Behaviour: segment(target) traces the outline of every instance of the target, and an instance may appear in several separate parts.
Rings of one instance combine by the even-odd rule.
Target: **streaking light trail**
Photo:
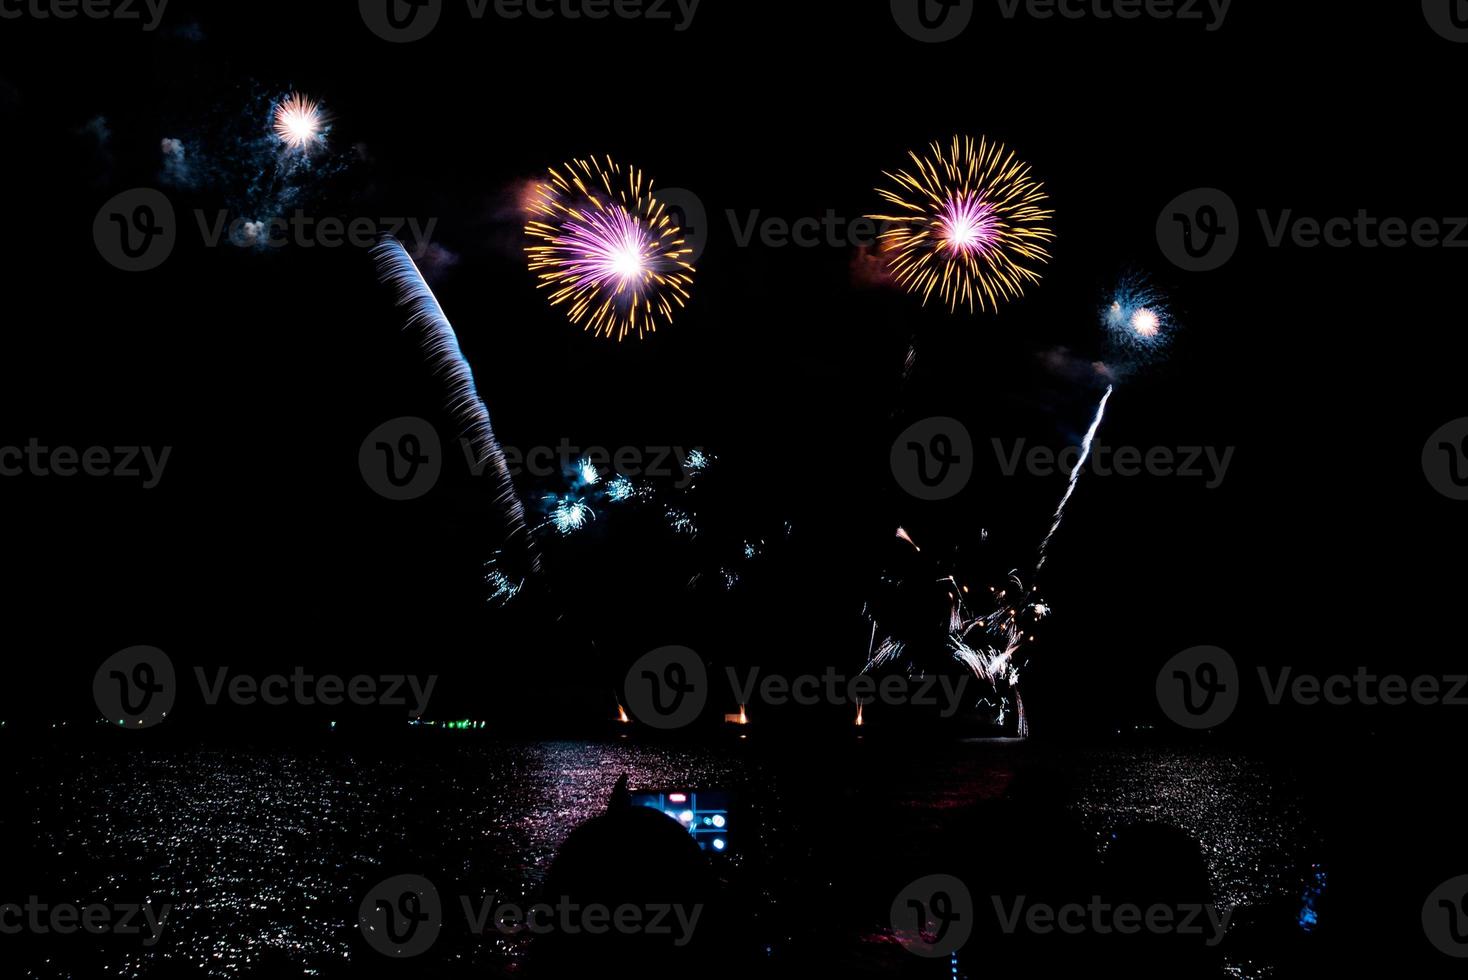
[[[460,348],[457,334],[409,254],[395,238],[383,238],[370,252],[379,279],[396,292],[396,305],[407,312],[404,329],[417,334],[431,372],[445,382],[447,409],[463,431],[476,463],[490,475],[496,488],[496,501],[509,536],[518,541],[531,573],[540,573],[540,560],[527,526],[523,505],[515,489],[506,458],[494,432],[489,413],[478,392],[472,370]]]
[[[1067,506],[1075,492],[1082,473],[1090,457],[1095,438],[1103,421],[1107,405],[1115,387],[1109,386],[1101,400],[1092,422],[1083,440],[1081,456],[1071,473],[1067,489],[1058,506],[1050,529],[1040,547],[1040,555],[1036,570],[1036,578],[1045,565],[1049,545],[1062,524]]]

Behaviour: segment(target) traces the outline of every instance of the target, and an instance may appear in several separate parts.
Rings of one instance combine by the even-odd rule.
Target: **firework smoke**
[[[520,544],[531,572],[540,573],[540,560],[528,531],[523,504],[515,491],[506,458],[495,436],[488,411],[478,393],[471,368],[461,350],[456,333],[407,251],[396,239],[384,238],[370,251],[379,279],[394,289],[398,306],[408,312],[404,328],[418,334],[431,371],[446,382],[448,411],[459,424],[473,452],[475,465],[486,468],[497,485],[496,501],[511,538]]]

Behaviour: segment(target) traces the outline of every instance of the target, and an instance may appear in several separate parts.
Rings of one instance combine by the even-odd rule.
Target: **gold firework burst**
[[[597,335],[621,340],[632,333],[641,338],[673,320],[674,308],[686,305],[695,270],[688,260],[692,253],[671,213],[652,196],[652,185],[637,168],[623,169],[609,157],[604,160],[577,160],[549,172],[549,178],[531,187],[526,234],[537,242],[526,247],[530,270],[538,274],[541,287],[549,289],[551,306],[564,306],[570,320]]]
[[[1047,200],[1042,183],[1031,175],[1031,169],[1001,144],[956,135],[947,148],[934,141],[927,155],[909,152],[914,169],[884,174],[894,186],[876,189],[885,201],[898,209],[897,215],[868,215],[885,226],[878,238],[891,275],[910,292],[922,294],[924,305],[935,290],[953,313],[960,306],[997,311],[999,303],[1022,296],[1025,286],[1041,281],[1036,267],[1050,261],[1046,246],[1055,237],[1046,224],[1054,213],[1040,206]]]

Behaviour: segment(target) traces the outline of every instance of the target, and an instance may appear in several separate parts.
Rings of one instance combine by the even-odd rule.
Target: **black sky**
[[[1111,445],[1236,447],[1227,481],[1098,478],[1084,483],[1052,553],[1048,595],[1057,612],[1037,661],[1032,711],[1056,727],[1153,717],[1152,677],[1172,653],[1204,642],[1226,647],[1243,663],[1442,672],[1460,660],[1451,628],[1465,533],[1460,510],[1426,483],[1419,460],[1428,434],[1463,413],[1458,288],[1467,251],[1268,248],[1256,212],[1416,218],[1466,214],[1454,107],[1467,49],[1436,36],[1413,3],[1344,11],[1332,5],[1237,5],[1215,33],[1196,23],[1004,20],[987,4],[962,40],[930,47],[906,38],[882,3],[704,3],[689,31],[643,22],[472,22],[457,8],[428,41],[393,47],[370,35],[352,5],[174,3],[158,32],[115,23],[0,22],[0,189],[13,232],[0,243],[8,287],[0,349],[0,444],[172,445],[170,471],[154,491],[116,480],[1,479],[10,653],[22,680],[0,694],[7,717],[87,716],[94,667],[124,645],[156,643],[183,665],[437,672],[453,680],[452,705],[543,705],[555,717],[568,691],[607,692],[631,656],[675,641],[746,663],[854,666],[863,651],[862,605],[900,522],[935,552],[991,529],[984,564],[1027,567],[1064,481],[996,476],[988,441],[1020,437],[1062,448],[1083,432],[1102,388],[1044,371],[1040,355],[1064,347],[1085,362],[1105,355],[1095,312],[1107,285],[1126,269],[1146,270],[1171,297],[1180,332],[1167,358],[1120,383],[1102,438]],[[700,502],[711,539],[733,541],[793,522],[790,545],[730,596],[685,593],[691,556],[609,519],[557,554],[560,624],[483,611],[477,573],[492,536],[482,489],[454,474],[423,501],[395,505],[370,493],[355,466],[361,438],[386,419],[417,414],[451,427],[364,254],[352,248],[271,253],[204,248],[190,218],[163,269],[129,276],[106,265],[91,242],[92,217],[113,193],[158,182],[161,139],[201,140],[246,110],[249,93],[296,88],[325,100],[348,169],[320,183],[310,207],[322,215],[437,218],[437,241],[460,259],[433,279],[507,445],[706,446],[721,458]],[[853,286],[850,248],[738,248],[725,215],[861,215],[878,205],[873,186],[909,149],[957,132],[989,135],[1015,148],[1047,183],[1058,236],[1043,284],[998,315],[952,315],[901,294]],[[551,163],[606,152],[704,200],[713,226],[689,308],[655,340],[614,345],[585,335],[545,305],[519,253],[513,188]],[[891,439],[910,421],[937,413],[962,418],[980,445],[982,475],[959,501],[929,506],[902,496],[886,467]],[[1244,213],[1244,242],[1222,271],[1186,274],[1160,254],[1153,226],[1167,201],[1194,187],[1224,188]],[[171,191],[181,212],[226,206],[205,190]],[[921,358],[905,393],[898,370],[912,336]],[[100,116],[111,134],[103,146],[84,127]]]

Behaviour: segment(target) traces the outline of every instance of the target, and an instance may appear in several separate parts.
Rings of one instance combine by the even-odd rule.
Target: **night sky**
[[[1236,4],[1216,32],[1197,22],[1005,19],[987,3],[961,40],[925,46],[902,34],[883,3],[705,2],[686,32],[665,23],[472,20],[454,3],[431,39],[399,46],[374,38],[350,4],[173,3],[156,32],[123,23],[0,21],[0,193],[6,203],[4,327],[0,334],[0,445],[173,446],[169,467],[155,490],[119,479],[0,478],[11,682],[0,690],[4,718],[91,718],[91,673],[121,647],[153,643],[182,666],[441,674],[441,714],[516,717],[551,727],[609,710],[626,664],[654,646],[681,642],[715,659],[782,669],[859,668],[867,640],[862,611],[904,525],[930,554],[964,546],[985,585],[1032,562],[1065,480],[998,474],[990,439],[1070,446],[1083,434],[1105,383],[1055,367],[1108,357],[1097,311],[1119,274],[1142,270],[1170,297],[1178,332],[1165,356],[1120,378],[1100,440],[1108,446],[1235,448],[1227,479],[1085,478],[1051,554],[1044,593],[1056,612],[1037,648],[1027,694],[1037,731],[1090,731],[1159,718],[1152,684],[1164,660],[1195,644],[1219,644],[1247,666],[1287,662],[1324,670],[1445,671],[1462,662],[1452,618],[1462,591],[1456,561],[1468,540],[1460,508],[1423,479],[1423,442],[1462,411],[1461,252],[1442,248],[1269,248],[1258,215],[1437,218],[1466,214],[1455,107],[1468,48],[1437,37],[1416,5]],[[505,446],[702,446],[719,461],[697,492],[704,534],[694,548],[616,514],[548,552],[556,598],[520,611],[486,609],[480,567],[497,541],[488,494],[452,456],[440,486],[417,502],[390,503],[366,487],[355,463],[364,436],[389,418],[417,415],[452,433],[436,386],[360,248],[205,248],[192,213],[238,212],[251,160],[233,134],[261,135],[270,98],[295,88],[322,100],[333,117],[328,158],[298,204],[314,215],[437,220],[430,280],[458,333]],[[996,314],[971,314],[854,282],[852,247],[738,247],[728,217],[857,217],[881,209],[874,187],[910,150],[957,133],[985,135],[1011,146],[1047,185],[1057,238],[1041,284]],[[584,333],[547,305],[525,264],[516,192],[550,164],[606,153],[704,201],[711,226],[688,308],[652,339],[616,344]],[[180,214],[180,243],[160,270],[127,275],[104,262],[90,234],[97,211],[114,193],[161,183],[163,139],[180,139],[216,166],[192,186],[164,187]],[[902,428],[931,414],[961,418],[979,446],[979,473],[960,499],[927,505],[894,485],[887,453]],[[1185,273],[1159,251],[1156,220],[1173,197],[1202,186],[1224,189],[1244,216],[1238,253],[1218,272]],[[730,592],[684,587],[718,548],[778,535],[787,520],[795,530]],[[1402,730],[1456,721],[1423,712],[1301,719],[1250,704],[1235,730],[1289,723]],[[558,488],[545,479],[519,485],[528,501]],[[915,338],[919,360],[905,387],[901,360]]]

